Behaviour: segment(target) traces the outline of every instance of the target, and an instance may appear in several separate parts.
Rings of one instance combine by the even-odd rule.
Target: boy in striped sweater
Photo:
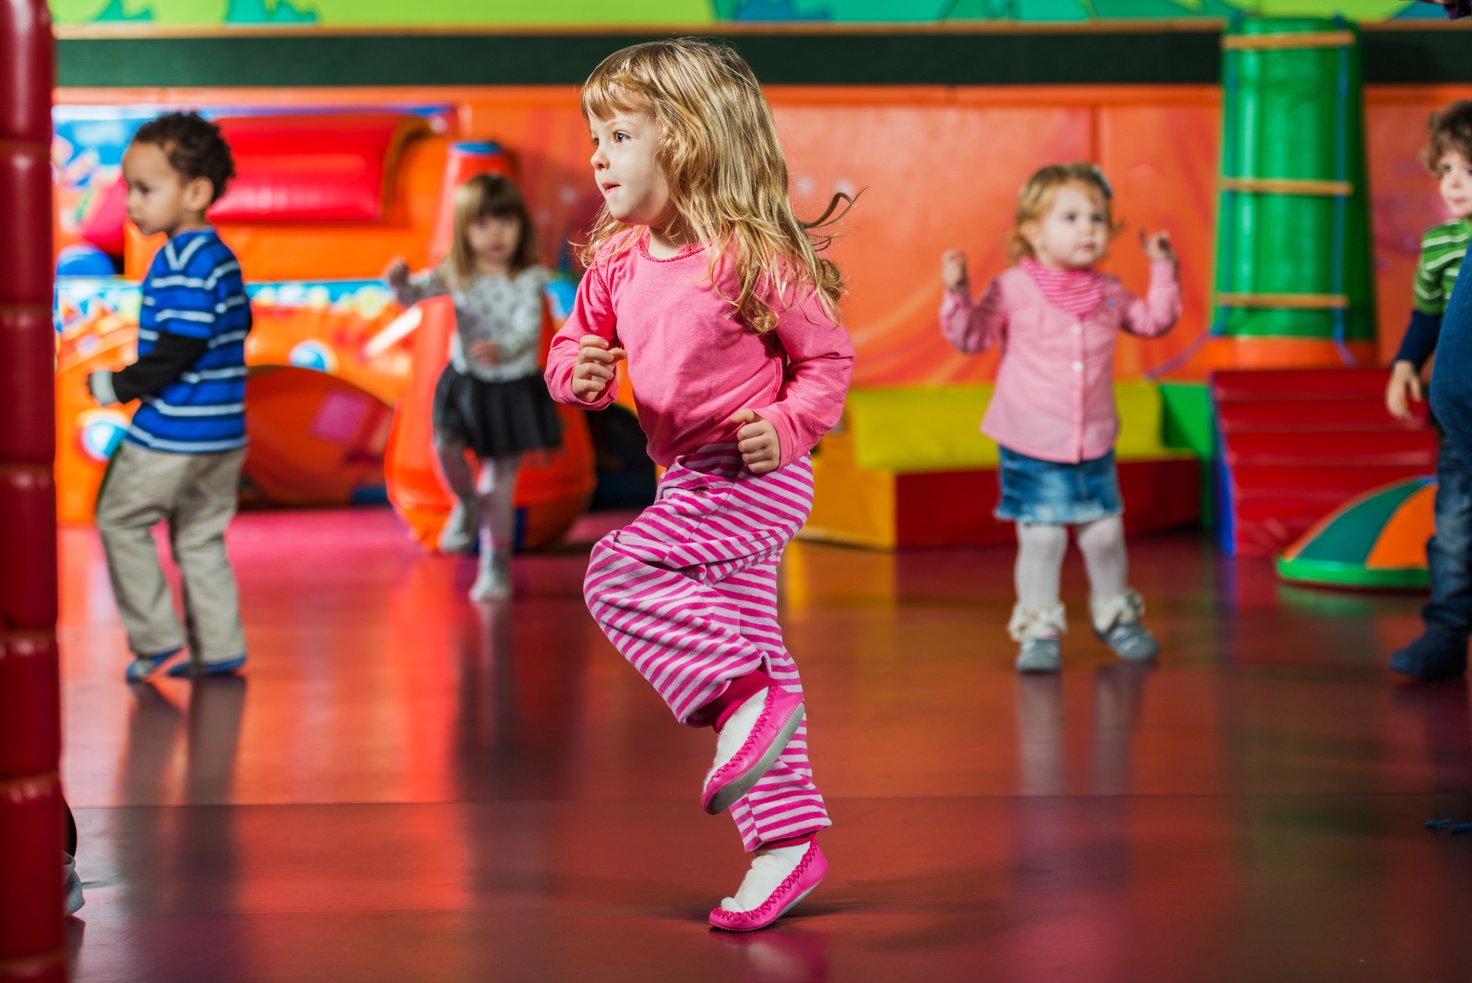
[[[169,668],[170,676],[233,674],[244,665],[246,648],[239,614],[236,583],[225,549],[224,532],[234,514],[246,440],[244,413],[245,377],[244,343],[253,321],[239,265],[204,217],[235,173],[231,152],[216,126],[193,113],[171,113],[140,127],[122,160],[128,217],[145,236],[163,232],[169,237],[155,257],[143,283],[136,362],[119,371],[96,371],[87,378],[89,391],[103,405],[140,400],[124,440],[112,458],[97,504],[97,523],[106,554],[111,582],[134,658],[124,673],[129,682],[143,680],[188,645],[189,659]],[[165,520],[183,584],[186,617],[180,625],[150,531]]]
[[[1386,392],[1387,410],[1398,419],[1409,419],[1409,400],[1422,400],[1421,372],[1438,343],[1444,313],[1472,234],[1472,100],[1454,102],[1431,116],[1425,162],[1438,181],[1441,197],[1451,218],[1425,232],[1415,278],[1414,304],[1410,322],[1395,359]],[[1468,639],[1472,631],[1472,469],[1457,447],[1443,434],[1438,453],[1434,536],[1426,545],[1432,597],[1422,610],[1423,634],[1391,655],[1390,668],[1406,676],[1423,681],[1462,677],[1466,671]]]

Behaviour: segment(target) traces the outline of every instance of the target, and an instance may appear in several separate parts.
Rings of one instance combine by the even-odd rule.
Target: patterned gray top
[[[429,298],[448,294],[452,300],[456,317],[456,330],[451,339],[450,360],[457,370],[488,382],[503,382],[541,374],[538,355],[547,272],[543,267],[531,267],[515,275],[477,275],[462,290],[452,290],[437,267],[413,275],[403,288],[393,290],[397,300],[406,307]],[[471,346],[482,341],[496,342],[500,347],[500,359],[489,364],[470,355]]]

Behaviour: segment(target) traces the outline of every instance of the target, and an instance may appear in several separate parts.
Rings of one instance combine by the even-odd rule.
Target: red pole
[[[0,427],[0,983],[64,981],[66,975],[61,857],[59,673],[55,632],[57,616],[56,508],[54,482],[54,333],[51,321],[53,274],[50,150],[54,53],[49,12],[45,0],[0,1],[0,213],[9,219],[0,234],[0,391],[6,394],[5,422]]]

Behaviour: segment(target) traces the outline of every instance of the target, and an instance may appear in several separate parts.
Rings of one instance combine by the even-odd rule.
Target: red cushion
[[[217,122],[231,147],[237,171],[225,194],[209,211],[210,220],[218,222],[382,222],[393,166],[402,142],[428,129],[428,123],[419,117],[385,114],[329,116],[312,115],[221,118]]]

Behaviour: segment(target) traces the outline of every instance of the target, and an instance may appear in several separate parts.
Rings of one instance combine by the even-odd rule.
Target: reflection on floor
[[[1426,831],[1428,817],[1472,818],[1467,686],[1401,686],[1382,668],[1385,654],[1417,629],[1417,597],[1318,593],[1279,586],[1266,563],[1231,563],[1195,533],[1133,542],[1133,574],[1165,653],[1158,669],[1116,663],[1082,623],[1084,585],[1074,556],[1065,583],[1074,620],[1061,677],[1017,678],[1003,627],[1011,603],[1009,550],[936,551],[891,555],[798,543],[784,564],[784,626],[808,685],[813,761],[837,825],[823,837],[833,873],[795,915],[767,932],[737,938],[705,929],[704,912],[738,883],[746,863],[729,820],[703,816],[697,800],[712,736],[680,727],[596,630],[580,598],[588,543],[610,520],[585,522],[567,548],[515,560],[517,601],[484,608],[466,602],[471,561],[422,555],[385,510],[243,515],[231,531],[252,657],[245,678],[125,686],[123,642],[94,533],[67,529],[62,538],[65,779],[80,825],[87,904],[74,926],[76,979],[87,981],[834,980],[1014,981],[1467,980],[1472,962],[1472,838]]]

